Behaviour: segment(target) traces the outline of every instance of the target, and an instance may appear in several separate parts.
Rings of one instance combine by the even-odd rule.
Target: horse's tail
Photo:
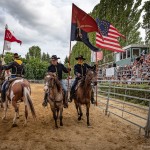
[[[23,93],[25,98],[25,102],[28,107],[29,108],[30,108],[33,118],[36,118],[36,115],[34,107],[32,101],[30,97],[30,92],[28,88],[27,87],[23,87]]]

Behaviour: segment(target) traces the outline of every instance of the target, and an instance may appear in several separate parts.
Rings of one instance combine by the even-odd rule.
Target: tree
[[[39,46],[33,46],[29,48],[29,53],[27,53],[30,57],[37,58],[41,59],[41,48],[40,50]]]
[[[143,7],[145,14],[143,16],[143,26],[142,26],[146,31],[145,43],[148,43],[146,44],[150,43],[150,1],[146,1]]]

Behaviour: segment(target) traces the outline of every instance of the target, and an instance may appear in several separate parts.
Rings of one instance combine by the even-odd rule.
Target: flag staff
[[[97,52],[95,53],[96,61],[96,79],[98,79],[98,63],[97,56]],[[96,105],[95,103],[96,107],[98,105],[97,102],[97,83],[96,86]]]
[[[70,63],[71,51],[71,27],[70,29],[70,39],[69,52],[68,62],[68,66],[70,69]],[[68,90],[68,100],[69,98],[70,92],[69,85],[70,71],[69,69],[68,75],[68,88],[67,86]],[[72,28],[72,13],[71,15],[71,26]],[[72,2],[72,7],[73,7],[73,3]],[[73,8],[72,8],[72,9],[73,9]]]
[[[4,56],[3,57],[4,54],[5,46],[6,42],[5,44],[6,31],[8,29],[8,25],[6,23],[5,27],[5,31],[4,40],[3,50],[2,55],[2,59]]]

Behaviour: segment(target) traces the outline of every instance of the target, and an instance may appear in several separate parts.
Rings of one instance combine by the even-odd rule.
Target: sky
[[[55,55],[61,58],[62,63],[64,61],[65,57],[69,55],[70,37],[70,31],[71,15],[72,3],[74,3],[83,10],[88,13],[92,11],[95,5],[99,3],[100,0],[0,0],[0,54],[3,50],[4,37],[5,25],[7,24],[9,29],[14,35],[16,37],[24,43],[21,46],[17,43],[11,43],[11,52],[16,52],[23,57],[25,56],[31,46],[39,46],[42,52],[49,53],[50,56]],[[145,31],[140,28],[141,35],[144,41],[145,35]],[[141,17],[140,21],[143,19]],[[74,42],[71,44],[74,45]]]

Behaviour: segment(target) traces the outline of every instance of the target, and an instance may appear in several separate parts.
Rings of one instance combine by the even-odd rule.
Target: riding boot
[[[71,103],[75,96],[75,90],[72,88],[70,92],[70,97],[69,102]]]
[[[46,107],[48,102],[47,97],[48,97],[48,93],[46,92],[44,96],[44,100],[42,104],[44,108],[45,107]]]
[[[94,97],[94,93],[92,89],[91,96],[91,103],[94,104],[96,103]]]

